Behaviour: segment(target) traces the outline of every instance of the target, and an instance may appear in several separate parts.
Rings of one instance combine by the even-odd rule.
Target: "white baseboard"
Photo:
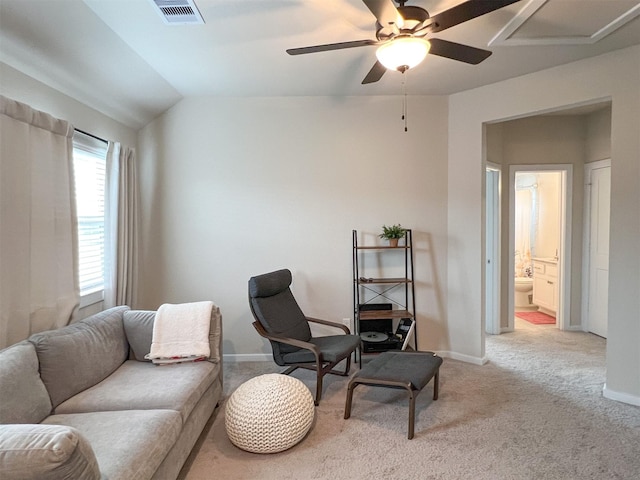
[[[223,354],[223,361],[232,363],[237,362],[273,362],[273,356],[270,354]],[[449,358],[477,365],[484,365],[488,361],[487,357],[481,358],[448,351],[435,351],[436,354],[444,358]]]
[[[232,363],[237,362],[264,362],[269,361],[273,362],[273,355],[264,353],[266,354],[223,354],[223,361]]]
[[[487,356],[482,358],[471,356],[454,352],[446,351],[436,351],[435,353],[444,358],[449,358],[477,365],[484,365],[488,360]]]
[[[583,325],[569,325],[566,329],[566,331],[573,331],[586,332],[586,330],[581,326]]]
[[[603,396],[606,398],[628,404],[636,406],[640,406],[640,397],[632,395],[625,393],[617,392],[607,388],[606,382],[603,388]]]

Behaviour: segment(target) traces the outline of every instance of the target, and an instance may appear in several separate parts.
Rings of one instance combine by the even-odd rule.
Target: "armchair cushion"
[[[333,336],[315,337],[310,339],[309,342],[317,346],[322,354],[323,360],[327,362],[335,363],[345,358],[345,352],[352,352],[360,344],[360,337],[353,335],[335,335]],[[314,362],[315,358],[314,354],[309,350],[302,349],[283,355],[283,359],[286,364]]]
[[[318,405],[322,394],[322,378],[328,373],[346,376],[350,368],[351,354],[359,347],[361,340],[358,335],[350,335],[347,328],[335,323],[306,317],[298,305],[289,287],[292,280],[291,271],[284,269],[249,278],[249,300],[251,311],[255,319],[254,326],[260,335],[270,341],[272,347],[274,361],[281,366],[290,366],[284,373],[289,374],[300,367],[316,370],[317,375],[315,404]],[[341,328],[346,334],[312,338],[309,321]],[[344,373],[334,370],[335,366],[345,359]],[[317,359],[314,351],[320,354]]]
[[[281,270],[270,274],[266,274],[252,277],[249,282],[249,293],[252,309],[262,325],[268,333],[308,342],[312,337],[309,325],[304,314],[289,289],[292,279],[290,270]],[[274,349],[274,356],[279,357],[287,353],[298,351],[299,347],[276,342],[271,342]]]
[[[289,288],[292,282],[292,277],[291,272],[287,269],[283,269],[271,273],[255,276],[250,279],[249,286],[249,296],[252,298],[259,298],[270,297],[286,290]]]

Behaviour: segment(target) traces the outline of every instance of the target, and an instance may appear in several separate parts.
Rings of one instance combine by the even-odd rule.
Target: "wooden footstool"
[[[433,399],[437,400],[438,396],[439,374],[439,369],[443,359],[432,352],[387,351],[381,354],[367,364],[353,376],[349,383],[346,401],[344,418],[349,419],[351,412],[352,398],[355,387],[361,384],[391,388],[403,388],[407,390],[409,395],[409,406],[408,439],[412,439],[414,435],[415,409],[415,398],[431,379],[435,377]]]

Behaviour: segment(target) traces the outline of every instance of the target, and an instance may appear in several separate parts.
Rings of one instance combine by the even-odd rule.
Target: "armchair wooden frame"
[[[315,406],[319,404],[322,395],[323,383],[323,377],[327,374],[333,374],[343,376],[348,376],[351,364],[351,352],[333,362],[324,361],[322,353],[317,346],[311,343],[291,338],[268,333],[259,321],[254,321],[253,325],[259,335],[269,340],[294,346],[311,351],[314,355],[315,359],[315,363],[298,363],[290,364],[283,374],[288,375],[299,368],[311,370],[315,370],[317,379],[316,384]],[[334,322],[305,316],[307,321],[341,329],[346,334],[350,334],[350,330],[347,326]],[[333,368],[344,359],[346,359],[346,364],[344,372],[337,370]]]

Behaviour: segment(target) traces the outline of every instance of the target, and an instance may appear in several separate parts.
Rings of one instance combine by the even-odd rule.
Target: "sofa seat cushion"
[[[114,373],[98,384],[76,395],[58,406],[55,410],[56,414],[93,412],[98,411],[158,409],[170,409],[180,412],[183,422],[188,418],[192,410],[205,391],[211,386],[219,372],[219,365],[203,361],[199,362],[157,366],[151,363],[128,360]]]
[[[111,480],[142,480],[151,478],[179,437],[182,426],[182,422],[178,412],[171,410],[132,410],[128,411],[99,412],[76,414],[53,415],[44,420],[44,424],[70,426],[80,431],[92,446],[103,478]]]
[[[101,476],[95,455],[87,439],[77,430],[68,426],[33,424],[21,424],[17,425],[0,425],[0,463],[1,477],[8,479],[35,480],[50,480],[69,479],[100,480]]]
[[[77,323],[58,329],[32,335],[28,340],[35,346],[40,365],[40,375],[49,393],[54,408],[65,400],[103,380],[119,367],[128,358],[129,346],[125,335],[122,317],[123,312],[128,310],[128,307],[115,307],[99,313]]]
[[[40,377],[38,360],[34,346],[26,340],[0,351],[0,424],[39,423],[51,413],[52,407],[48,393]]]

